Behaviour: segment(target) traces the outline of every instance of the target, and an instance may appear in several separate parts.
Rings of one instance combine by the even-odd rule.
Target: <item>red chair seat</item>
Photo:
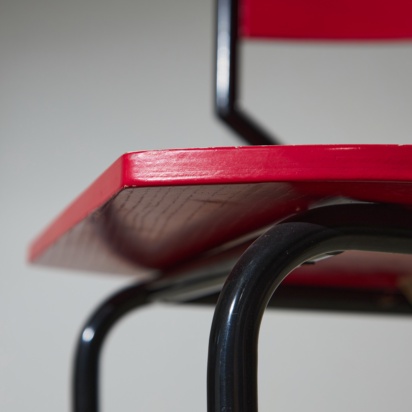
[[[412,146],[384,145],[324,145],[318,146],[262,146],[132,152],[122,156],[109,168],[52,223],[32,244],[29,258],[34,263],[75,269],[135,275],[138,280],[149,281],[156,277],[155,270],[163,270],[163,276],[172,276],[175,268],[191,264],[202,265],[206,258],[221,259],[227,258],[229,248],[237,256],[244,247],[233,247],[255,237],[258,231],[298,211],[323,205],[358,201],[393,203],[412,206]],[[341,256],[315,265],[305,267],[288,277],[287,282],[294,284],[394,289],[407,278],[412,258],[408,256],[394,257],[389,254],[378,254],[373,259],[362,253],[345,253]]]

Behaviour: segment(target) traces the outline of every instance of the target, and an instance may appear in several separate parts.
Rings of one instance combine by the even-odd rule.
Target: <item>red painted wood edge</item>
[[[264,146],[224,147],[200,149],[181,149],[128,153],[123,156],[124,185],[129,186],[159,186],[183,184],[212,184],[235,183],[274,182],[344,181],[381,181],[412,182],[412,168],[410,164],[412,153],[412,145],[300,145],[298,146]]]
[[[124,188],[131,187],[148,187],[190,185],[231,184],[261,182],[399,182],[412,182],[412,169],[409,162],[412,157],[412,146],[386,145],[323,145],[321,146],[265,146],[243,147],[225,147],[201,149],[181,149],[127,153],[122,156],[110,167],[59,216],[51,224],[32,244],[29,251],[29,260],[32,261],[63,234]]]
[[[92,211],[96,209],[107,201],[119,191],[123,186],[123,172],[124,168],[123,161],[123,157],[120,157],[59,215],[53,221],[37,238],[29,247],[28,258],[32,263],[40,253],[41,254],[44,250],[64,233],[69,230],[76,224],[88,216]]]
[[[408,0],[336,0],[332,1],[324,0],[241,0],[241,22],[240,29],[242,37],[251,38],[272,38],[295,39],[331,40],[377,40],[412,39],[412,2]]]

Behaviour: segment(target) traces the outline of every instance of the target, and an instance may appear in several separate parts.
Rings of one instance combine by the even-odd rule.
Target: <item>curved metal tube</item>
[[[387,205],[359,204],[357,205],[323,207],[297,216],[275,226],[251,245],[238,262],[226,282],[218,301],[211,329],[208,364],[208,412],[254,412],[258,411],[257,400],[257,352],[258,336],[262,317],[269,300],[279,284],[291,271],[305,262],[321,255],[344,250],[359,250],[404,253],[412,253],[412,211]]]
[[[238,46],[239,40],[239,0],[216,0],[216,37],[215,74],[215,113],[232,131],[236,133],[249,144],[254,145],[266,145],[279,144],[276,138],[268,132],[248,115],[245,111],[240,108],[238,102],[238,84],[239,50]]]
[[[98,387],[99,357],[103,343],[108,333],[117,320],[130,311],[148,303],[150,294],[142,285],[129,287],[117,293],[108,299],[101,305],[97,309],[88,320],[84,326],[78,342],[76,353],[73,380],[73,412],[98,412]]]

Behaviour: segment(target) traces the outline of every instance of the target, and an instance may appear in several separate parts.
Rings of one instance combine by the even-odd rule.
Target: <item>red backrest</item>
[[[257,0],[240,0],[240,36],[248,38],[271,38],[321,40],[381,40],[412,39],[412,0]]]

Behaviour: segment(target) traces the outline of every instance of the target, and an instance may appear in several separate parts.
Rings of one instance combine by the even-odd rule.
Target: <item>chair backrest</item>
[[[237,78],[238,66],[238,38],[268,38],[310,40],[347,41],[405,40],[412,39],[412,0],[240,0],[217,0],[216,66],[215,112],[219,118],[248,143],[257,145],[278,144],[278,140],[264,129],[239,107]]]
[[[321,40],[389,40],[412,39],[412,1],[408,0],[240,0],[240,33],[242,37],[261,38],[304,39]]]

